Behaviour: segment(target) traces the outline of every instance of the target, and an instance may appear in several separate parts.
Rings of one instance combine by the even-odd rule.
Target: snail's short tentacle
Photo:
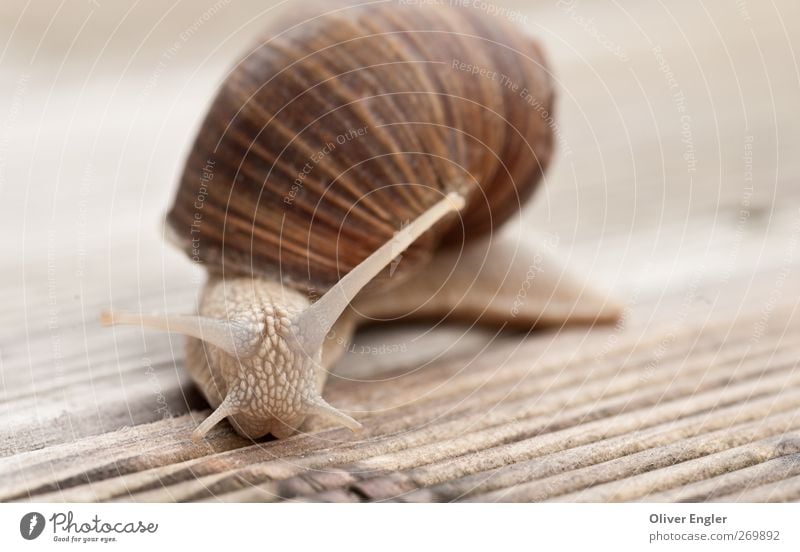
[[[360,429],[363,426],[357,421],[343,412],[335,408],[326,402],[321,396],[317,395],[307,400],[306,405],[308,409],[307,413],[336,424],[342,426],[346,427],[353,431]]]
[[[240,407],[237,395],[234,393],[229,393],[223,401],[193,432],[191,437],[194,442],[198,442],[202,440],[209,431],[217,424],[225,418],[239,412]]]
[[[263,324],[249,321],[225,320],[192,315],[158,314],[137,313],[124,311],[105,311],[100,315],[100,320],[103,325],[108,326],[119,324],[132,325],[193,337],[220,348],[232,357],[245,358],[251,356],[255,353],[263,335]]]

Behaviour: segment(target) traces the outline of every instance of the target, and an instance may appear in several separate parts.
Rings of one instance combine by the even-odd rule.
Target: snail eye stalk
[[[452,192],[396,233],[394,237],[380,247],[346,275],[324,295],[301,314],[296,321],[299,346],[314,358],[314,354],[321,349],[325,338],[345,310],[361,290],[399,255],[411,246],[418,238],[450,213],[460,211],[465,205],[465,198],[457,192]]]
[[[241,322],[233,320],[221,320],[203,316],[170,314],[151,314],[122,311],[103,311],[100,316],[100,321],[104,326],[121,325],[133,325],[196,338],[219,348],[235,358],[247,358],[255,353],[263,331],[262,325],[249,322]]]

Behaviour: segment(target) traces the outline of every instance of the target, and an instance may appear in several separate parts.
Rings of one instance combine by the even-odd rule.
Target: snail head
[[[127,324],[179,334],[191,337],[187,351],[197,362],[188,362],[205,373],[195,374],[208,399],[217,409],[193,431],[192,438],[199,441],[221,420],[227,417],[240,434],[254,438],[270,433],[278,437],[285,437],[295,432],[308,416],[316,416],[354,430],[362,426],[353,418],[328,404],[322,397],[319,375],[327,369],[322,364],[322,353],[327,336],[358,293],[411,244],[448,214],[463,208],[466,200],[458,193],[452,192],[407,225],[341,279],[313,304],[299,292],[288,290],[278,282],[255,281],[246,279],[221,280],[207,289],[199,315],[148,314],[108,310],[100,315],[103,325]]]

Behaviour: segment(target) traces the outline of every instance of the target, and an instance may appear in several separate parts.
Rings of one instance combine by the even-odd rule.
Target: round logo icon
[[[20,532],[22,537],[27,540],[33,540],[40,536],[45,527],[45,518],[40,512],[30,512],[23,516],[20,522]]]

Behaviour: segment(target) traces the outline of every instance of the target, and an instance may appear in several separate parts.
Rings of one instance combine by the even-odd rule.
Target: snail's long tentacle
[[[359,292],[365,286],[398,256],[406,250],[412,243],[449,213],[460,210],[465,204],[464,196],[456,192],[451,192],[443,199],[434,205],[401,230],[390,240],[379,248],[347,274],[322,297],[302,313],[296,322],[298,333],[297,337],[300,345],[309,355],[313,355],[322,348],[325,337],[342,314]]]
[[[216,319],[207,317],[191,315],[159,314],[151,314],[122,311],[103,311],[100,318],[102,325],[109,326],[119,324],[139,326],[193,337],[220,348],[228,354],[236,358],[247,358],[256,352],[263,333],[263,325],[258,323]]]

